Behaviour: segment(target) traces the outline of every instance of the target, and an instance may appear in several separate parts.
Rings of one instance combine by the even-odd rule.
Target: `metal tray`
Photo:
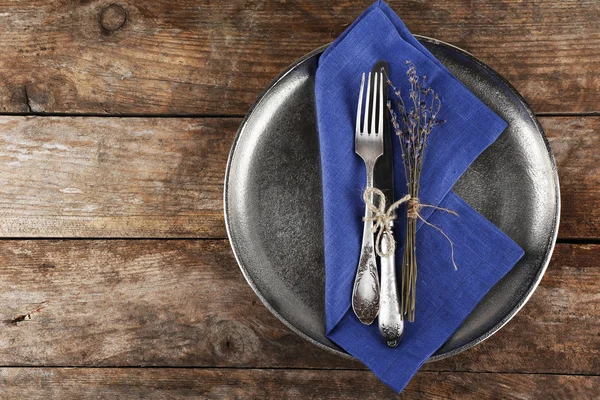
[[[268,309],[293,331],[322,348],[350,357],[325,336],[322,195],[318,137],[314,93],[314,77],[322,47],[307,55],[293,64],[270,84],[242,122],[232,148],[227,166],[224,195],[225,219],[230,242],[239,265],[249,284]],[[480,343],[497,331],[512,318],[530,297],[540,281],[548,264],[557,237],[560,203],[559,184],[554,158],[543,131],[529,107],[511,85],[490,68],[463,50],[430,38],[417,38],[480,99],[508,122],[509,126],[499,139],[481,155],[455,185],[454,191],[519,244],[525,251],[524,257],[485,297],[449,340],[429,360],[448,357]]]

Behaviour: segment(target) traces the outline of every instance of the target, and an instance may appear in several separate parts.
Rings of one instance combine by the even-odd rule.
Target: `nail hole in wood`
[[[107,32],[113,32],[118,30],[123,27],[127,20],[127,13],[124,8],[116,4],[111,4],[102,11],[100,18],[100,23],[102,28]]]

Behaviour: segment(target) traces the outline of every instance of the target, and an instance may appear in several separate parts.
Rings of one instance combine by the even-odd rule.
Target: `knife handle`
[[[380,258],[381,274],[381,282],[379,322],[379,331],[389,347],[396,347],[400,342],[402,338],[404,325],[402,316],[399,305],[395,265],[395,253],[389,256]],[[388,251],[389,239],[385,232],[382,238],[381,249],[384,254]],[[390,228],[393,228],[393,222],[390,222]]]

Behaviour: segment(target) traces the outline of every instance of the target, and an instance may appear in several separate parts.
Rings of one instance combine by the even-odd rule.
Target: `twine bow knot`
[[[371,212],[373,216],[364,218],[365,221],[373,221],[374,223],[371,230],[373,233],[377,232],[375,243],[375,249],[377,254],[381,257],[387,257],[395,253],[396,243],[394,239],[392,230],[393,222],[397,217],[395,212],[398,207],[412,198],[408,194],[392,204],[386,210],[386,198],[382,191],[376,188],[367,188],[364,193],[363,198],[366,206]],[[385,252],[382,249],[382,240],[384,235],[388,237],[387,244],[387,248]],[[372,194],[379,198],[378,207],[375,207]]]
[[[393,222],[397,217],[395,212],[402,204],[407,203],[407,218],[420,219],[424,223],[440,232],[448,241],[451,247],[451,256],[454,269],[458,270],[454,257],[454,243],[442,229],[423,218],[419,212],[421,208],[427,207],[447,212],[458,217],[458,213],[452,210],[427,204],[420,203],[418,197],[412,197],[408,194],[392,204],[386,209],[386,201],[385,196],[382,191],[376,188],[368,188],[364,191],[363,198],[366,206],[371,212],[373,216],[364,218],[364,221],[373,221],[372,233],[378,232],[375,241],[375,249],[377,254],[381,257],[388,257],[395,253],[396,243],[394,239],[392,230]],[[381,248],[384,235],[388,237],[386,252]],[[375,206],[374,197],[378,198],[377,206]]]

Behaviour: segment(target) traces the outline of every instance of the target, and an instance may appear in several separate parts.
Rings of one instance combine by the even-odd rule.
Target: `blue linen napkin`
[[[365,364],[384,382],[399,392],[403,389],[422,364],[448,339],[496,282],[510,270],[523,254],[522,249],[501,231],[452,192],[451,188],[477,156],[498,138],[506,126],[505,122],[479,100],[415,39],[397,15],[382,1],[378,1],[364,12],[320,57],[315,83],[323,184],[325,261],[326,267],[326,329],[328,337]],[[351,310],[351,293],[360,250],[364,209],[362,195],[366,180],[364,162],[354,153],[354,124],[361,74],[369,71],[379,58],[390,62],[390,79],[408,95],[405,61],[413,61],[420,75],[426,75],[428,84],[442,97],[442,108],[439,116],[446,124],[435,127],[429,139],[421,180],[420,202],[454,210],[459,216],[430,208],[422,208],[421,215],[440,228],[453,240],[458,271],[454,270],[451,260],[449,243],[439,232],[421,222],[418,227],[417,242],[418,272],[416,322],[406,324],[403,342],[395,349],[388,348],[379,335],[377,324],[363,326]],[[406,194],[407,190],[398,139],[393,138],[396,200]],[[400,218],[395,233],[397,242],[402,245],[404,220]],[[399,270],[402,260],[402,250],[399,245],[395,262]]]

